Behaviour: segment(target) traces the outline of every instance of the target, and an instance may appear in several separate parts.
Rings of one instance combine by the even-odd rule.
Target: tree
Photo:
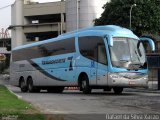
[[[118,25],[124,27],[129,28],[130,14],[130,9],[133,4],[134,4],[138,5],[132,9],[132,29],[137,35],[141,35],[144,33],[151,33],[151,34],[156,32],[157,34],[160,30],[160,1],[158,0],[111,0],[111,2],[107,3],[104,5],[104,9],[105,9],[100,18],[95,20],[95,25],[105,25],[109,24]]]

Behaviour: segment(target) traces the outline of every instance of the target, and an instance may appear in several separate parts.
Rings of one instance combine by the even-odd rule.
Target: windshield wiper
[[[140,63],[141,65],[141,62],[138,54],[136,50],[135,49],[135,53],[137,56],[138,60]]]
[[[120,59],[121,62],[129,62],[129,60],[126,60]]]
[[[128,68],[130,70],[138,70],[141,66],[141,64],[133,63],[131,63]]]

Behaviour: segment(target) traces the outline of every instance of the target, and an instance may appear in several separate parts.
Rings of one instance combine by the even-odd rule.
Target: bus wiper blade
[[[139,62],[141,63],[139,56],[136,50],[135,49],[135,54],[136,54]]]
[[[136,70],[138,69],[142,66],[139,62],[139,64],[137,63],[133,63],[129,65],[128,69],[132,70]]]
[[[129,62],[129,60],[124,60],[122,59],[119,61],[124,62]]]
[[[141,63],[141,66],[138,68],[146,69],[147,67],[147,63],[146,62],[142,65]]]

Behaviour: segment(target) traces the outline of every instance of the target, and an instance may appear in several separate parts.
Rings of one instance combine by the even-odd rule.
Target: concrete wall
[[[65,2],[63,1],[47,3],[40,3],[42,4],[36,3],[30,3],[26,2],[26,4],[24,4],[24,0],[16,0],[14,4],[13,4],[11,8],[12,10],[12,23],[11,21],[12,27],[12,32],[11,30],[12,38],[12,48],[14,48],[17,46],[19,46],[28,43],[28,38],[26,38],[26,34],[29,33],[35,34],[43,32],[55,32],[55,30],[59,34],[63,33],[63,31],[66,31],[65,22],[64,23],[65,6]],[[35,23],[35,24],[29,19],[33,17],[36,18],[40,17],[42,18],[43,16],[45,21],[45,16],[53,15],[51,16],[55,17],[53,16],[59,14],[61,18],[60,19],[58,22],[52,23],[43,23],[39,24]],[[37,38],[35,36],[35,42]]]
[[[110,1],[111,0],[66,0],[66,26],[67,32],[72,31],[74,30],[83,28],[93,26],[94,24],[94,19],[100,17],[103,11],[104,11],[102,7],[105,6],[103,5]]]
[[[32,4],[24,5],[24,16],[30,16],[43,15],[56,14],[61,13],[65,13],[65,2],[55,2],[51,3],[46,3],[36,4]]]
[[[43,32],[53,33],[55,34],[55,38],[58,32],[58,35],[63,33],[65,31],[70,31],[86,27],[93,26],[94,22],[92,21],[96,18],[100,16],[103,11],[102,6],[107,2],[111,0],[69,0],[56,2],[46,3],[40,3],[42,4],[36,3],[30,3],[24,4],[24,0],[16,0],[16,1],[12,6],[12,28],[11,26],[12,32],[12,48],[14,48],[17,46],[25,44],[29,41],[30,41],[28,36],[26,39],[26,34],[34,35],[31,37],[35,37],[36,41],[38,40],[36,36],[38,32],[39,34]],[[45,20],[48,16],[48,19],[52,18],[56,19],[56,15],[59,15],[60,20],[58,21],[51,21],[51,22],[46,20],[46,23],[44,23]],[[31,23],[35,20],[39,20],[37,19],[40,19],[44,22]],[[66,15],[66,22],[64,21],[65,19],[65,13]],[[35,34],[35,35],[32,34],[36,33]],[[57,33],[54,32],[56,31]]]
[[[11,11],[12,9],[11,15],[12,13],[11,19],[12,17],[12,22],[11,20],[12,25],[16,26],[23,25],[24,21],[23,14],[23,2],[25,1],[21,0],[16,0],[16,1],[12,6]],[[14,30],[13,28],[11,32],[12,36],[12,48],[15,48],[17,46],[22,45],[25,40],[25,38],[22,27],[15,27]]]

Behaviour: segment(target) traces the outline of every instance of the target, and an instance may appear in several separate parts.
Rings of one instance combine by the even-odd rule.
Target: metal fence
[[[149,71],[149,81],[156,82],[158,83],[157,89],[160,90],[160,55],[149,55],[147,56]]]

